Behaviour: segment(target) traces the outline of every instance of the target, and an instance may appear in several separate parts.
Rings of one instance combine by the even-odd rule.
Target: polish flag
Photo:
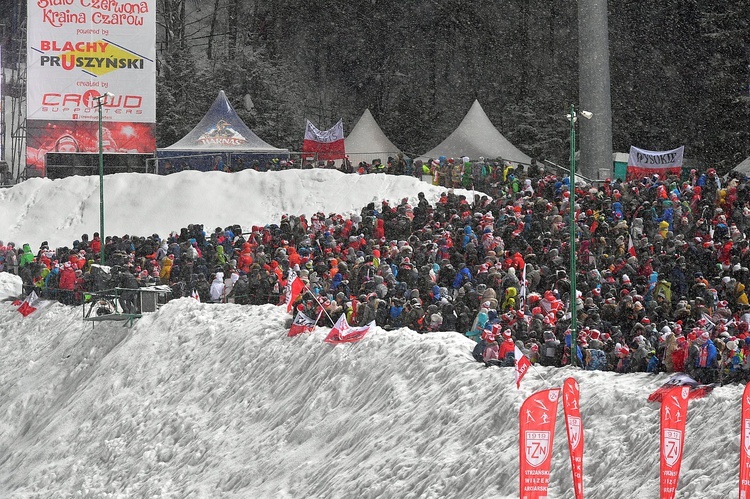
[[[196,291],[198,290],[193,290],[190,296],[199,302],[200,302],[200,297],[198,292]]]
[[[524,355],[520,349],[516,345],[514,354],[515,358],[515,374],[517,389],[520,389],[520,384],[522,379],[531,366],[531,363],[528,357]]]
[[[37,304],[40,300],[36,292],[32,290],[30,294],[22,301],[17,310],[25,317],[37,310]]]
[[[628,252],[631,256],[635,257],[636,256],[636,252],[631,235],[629,235]]]
[[[285,304],[287,313],[291,313],[292,305],[301,293],[304,287],[304,283],[298,276],[294,270],[290,270],[287,280],[285,293],[286,299]]]
[[[292,324],[288,333],[288,336],[291,337],[304,333],[312,331],[315,328],[317,321],[310,318],[307,315],[300,311],[295,318]],[[319,314],[318,318],[319,320],[320,316]]]
[[[345,151],[343,121],[339,120],[331,129],[323,131],[319,130],[313,123],[307,120],[304,140],[302,150],[303,153],[316,153],[319,160],[332,160],[345,158]]]
[[[375,327],[375,320],[365,326],[361,327],[351,327],[346,320],[346,315],[342,313],[342,315],[331,330],[329,334],[323,341],[332,344],[347,343],[351,343],[359,341],[365,337],[367,333]]]

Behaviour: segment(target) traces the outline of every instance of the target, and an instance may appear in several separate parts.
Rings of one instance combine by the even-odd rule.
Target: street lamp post
[[[577,313],[576,254],[576,231],[575,208],[575,174],[576,170],[575,149],[576,137],[575,126],[578,116],[575,110],[575,106],[571,103],[570,112],[567,116],[570,122],[570,160],[569,183],[569,214],[570,236],[570,302],[571,322],[570,326],[571,332],[571,365],[576,365],[577,361]],[[593,115],[587,111],[581,111],[581,115],[589,120]]]
[[[105,261],[105,252],[104,219],[104,188],[103,169],[104,165],[103,156],[103,136],[102,113],[102,108],[107,99],[115,96],[111,93],[107,92],[94,98],[97,102],[98,112],[98,133],[99,161],[99,176],[100,198],[100,265],[104,265]]]

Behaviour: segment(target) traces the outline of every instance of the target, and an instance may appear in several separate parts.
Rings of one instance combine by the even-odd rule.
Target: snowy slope
[[[104,178],[105,202],[105,234],[121,236],[127,234],[145,236],[157,233],[163,237],[190,224],[203,224],[206,230],[238,224],[247,229],[253,225],[278,224],[283,214],[344,213],[358,211],[371,201],[379,204],[383,199],[399,203],[405,196],[415,203],[419,191],[424,192],[429,201],[434,203],[445,190],[410,177],[383,175],[346,175],[334,170],[291,170],[279,172],[260,172],[246,170],[238,173],[188,171],[166,176],[131,173],[109,175]],[[15,242],[18,247],[27,241],[35,252],[43,240],[47,240],[52,248],[70,245],[83,234],[99,231],[100,196],[98,175],[54,180],[38,178],[28,180],[8,189],[0,189],[0,240]],[[472,197],[471,191],[456,191]]]
[[[191,299],[181,299],[136,322],[132,330],[113,324],[90,325],[81,321],[81,309],[55,304],[24,319],[6,301],[0,308],[0,497],[163,498],[518,498],[518,410],[524,397],[547,385],[559,386],[571,374],[580,381],[585,434],[585,483],[589,497],[612,499],[658,496],[658,407],[645,399],[666,378],[541,368],[531,371],[516,391],[511,369],[483,368],[470,358],[471,341],[453,333],[421,335],[405,330],[387,332],[379,329],[358,344],[333,346],[322,342],[326,329],[293,338],[286,337],[288,317],[274,306],[203,305]],[[707,398],[691,402],[683,467],[678,497],[711,499],[736,496],[739,443],[739,403],[742,386],[719,387]],[[572,498],[569,462],[560,408],[554,452],[550,498]],[[6,278],[0,285],[6,289],[17,284]]]
[[[24,319],[4,298],[20,294],[20,281],[0,272],[0,498],[464,498],[518,498],[518,410],[523,399],[535,390],[558,385],[571,374],[580,381],[585,434],[585,482],[588,498],[627,499],[658,496],[658,406],[646,403],[646,397],[667,378],[542,368],[531,371],[516,391],[511,369],[485,369],[470,358],[471,341],[453,333],[418,335],[407,330],[375,332],[358,344],[333,346],[321,342],[328,330],[287,339],[288,317],[275,307],[200,304],[190,299],[176,300],[127,329],[119,325],[82,323],[82,309],[53,304]],[[238,223],[244,226],[277,222],[281,214],[357,211],[369,201],[413,199],[421,189],[433,202],[440,191],[411,179],[377,175],[359,177],[319,170],[260,174],[251,171],[235,174],[186,172],[165,177],[131,174],[107,177],[107,233],[162,234],[194,222],[210,228]],[[0,192],[0,239],[58,246],[98,229],[98,178],[34,179]],[[717,388],[708,398],[691,402],[683,468],[677,497],[714,499],[737,496],[740,386]],[[551,498],[573,498],[562,413],[558,417],[550,494]]]

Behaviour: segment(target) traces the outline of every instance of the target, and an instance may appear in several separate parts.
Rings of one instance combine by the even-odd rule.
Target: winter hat
[[[507,339],[511,338],[512,334],[511,330],[509,329],[505,329],[502,333],[503,337]]]
[[[737,342],[732,340],[731,340],[726,343],[726,347],[730,350],[732,351],[736,351],[738,348]]]

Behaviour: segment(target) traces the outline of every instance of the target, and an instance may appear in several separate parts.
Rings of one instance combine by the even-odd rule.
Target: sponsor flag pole
[[[663,396],[660,414],[661,423],[660,434],[660,499],[674,499],[676,493],[683,454],[685,429],[690,388],[689,386],[676,386],[669,389]]]
[[[750,499],[750,384],[747,384],[744,390],[742,398],[741,421],[740,463],[739,464],[739,499]]]
[[[578,382],[574,378],[570,377],[564,381],[563,390],[563,407],[570,454],[572,474],[575,496],[576,499],[583,499],[583,468],[584,434],[582,420],[580,412],[580,390]]]
[[[520,445],[519,449],[520,467],[520,497],[524,499],[546,499],[549,480],[556,419],[560,388],[551,388],[534,393],[525,400],[521,406],[519,418]]]

